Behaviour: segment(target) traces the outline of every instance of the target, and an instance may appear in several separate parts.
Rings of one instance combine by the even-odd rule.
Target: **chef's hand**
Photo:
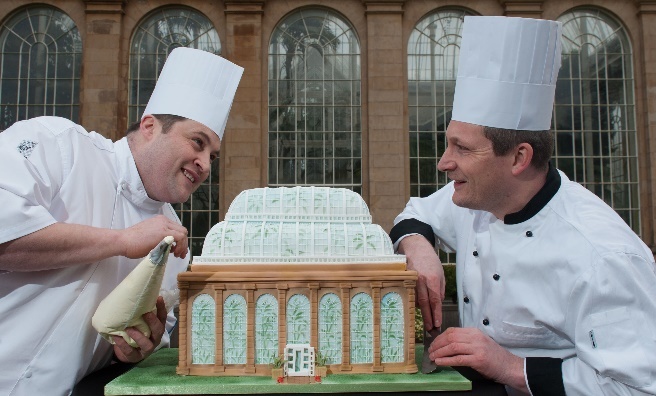
[[[114,343],[114,353],[118,360],[127,363],[135,363],[141,361],[152,353],[159,344],[164,333],[167,314],[164,302],[163,297],[159,296],[156,303],[157,314],[150,312],[146,313],[142,317],[151,329],[151,337],[147,337],[134,327],[130,327],[125,330],[128,335],[137,343],[138,347],[134,348],[127,343],[121,336],[113,336]]]
[[[424,326],[426,330],[430,330],[434,327],[440,327],[442,322],[442,303],[445,293],[445,278],[442,265],[433,246],[422,235],[410,235],[401,240],[398,251],[406,256],[408,269],[417,271],[418,275],[417,286],[416,284],[417,298],[416,303],[420,310],[424,321]]]
[[[142,258],[147,256],[153,248],[167,236],[174,236],[174,241],[171,250],[175,257],[185,257],[188,249],[187,230],[185,227],[173,221],[162,215],[145,220],[123,230],[122,229],[120,242],[125,248],[125,253],[122,255],[131,258]]]
[[[502,347],[477,328],[457,328],[451,327],[436,337],[429,348],[429,357],[439,366],[464,366],[472,368],[484,376],[488,378],[516,389],[521,392],[528,393],[524,375],[524,359],[514,355]]]

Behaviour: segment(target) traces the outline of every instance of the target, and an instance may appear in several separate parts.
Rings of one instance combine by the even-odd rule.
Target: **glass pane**
[[[269,153],[290,159],[276,162],[276,167],[269,167],[269,185],[276,186],[305,184],[322,185],[338,185],[356,190],[360,189],[361,177],[359,168],[361,123],[360,118],[360,50],[358,40],[349,24],[339,16],[331,11],[322,9],[304,9],[288,15],[274,30],[269,45],[269,85],[277,87],[277,97],[270,93],[269,106],[280,105],[277,113],[269,111]],[[284,141],[283,137],[273,137],[277,131],[297,131],[296,138]]]
[[[640,232],[640,216],[629,215],[640,211],[639,196],[628,200],[625,186],[629,183],[633,186],[639,185],[637,171],[632,171],[632,163],[637,162],[637,151],[634,102],[632,86],[633,82],[632,51],[626,30],[612,17],[597,9],[580,8],[565,14],[559,19],[563,24],[563,66],[560,71],[556,92],[556,102],[554,123],[557,139],[554,161],[570,178],[581,183],[618,211],[636,233]],[[567,134],[560,131],[572,131]]]
[[[53,115],[62,116],[78,123],[80,65],[81,59],[81,39],[77,28],[69,16],[50,6],[31,6],[9,16],[0,27],[0,66],[2,73],[0,100],[2,116],[2,129],[18,120],[41,115]]]

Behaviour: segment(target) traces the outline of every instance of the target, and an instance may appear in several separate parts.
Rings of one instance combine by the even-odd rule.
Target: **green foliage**
[[[315,365],[318,366],[326,366],[327,361],[327,357],[322,354],[319,350],[316,350],[315,359]]]
[[[273,355],[275,356],[272,356],[272,363],[270,364],[272,368],[276,369],[283,368],[286,362],[288,362],[282,357],[277,355]]]
[[[455,264],[445,264],[443,266],[445,277],[446,282],[445,293],[445,301],[450,301],[457,304],[457,297],[456,274],[456,268]]]

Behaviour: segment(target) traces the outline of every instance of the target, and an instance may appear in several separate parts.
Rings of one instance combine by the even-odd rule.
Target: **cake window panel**
[[[312,254],[313,246],[313,240],[312,223],[306,222],[297,222],[297,239],[298,247],[297,256],[309,256]]]
[[[347,233],[348,255],[351,256],[363,256],[365,251],[366,237],[366,232],[364,227],[362,224],[354,223],[348,223],[346,229],[347,227]]]
[[[242,244],[244,232],[244,228],[247,223],[234,221],[235,222],[228,222],[225,228],[223,245],[224,247],[223,254],[229,256],[238,256],[242,254],[243,244]]]
[[[307,296],[300,294],[296,294],[291,296],[287,303],[286,315],[287,327],[287,344],[310,344],[310,303]]]
[[[350,334],[351,364],[364,363],[373,363],[373,302],[371,296],[365,293],[359,293],[353,296],[350,305]]]
[[[250,221],[246,223],[245,233],[246,239],[244,245],[244,256],[262,256],[262,242],[263,234],[262,230],[263,226],[263,222],[259,221]]]
[[[395,292],[391,292],[384,295],[381,302],[381,326],[380,330],[381,346],[381,363],[404,362],[404,318],[403,301],[400,295]]]
[[[255,364],[270,364],[278,354],[278,303],[276,298],[270,294],[263,294],[257,299],[255,321]]]
[[[346,224],[338,224],[336,223],[331,225],[331,231],[332,247],[333,251],[332,254],[335,255],[346,256]]]
[[[325,359],[325,364],[338,364],[342,363],[342,308],[340,299],[335,293],[327,293],[321,299],[319,305],[319,352]]]
[[[247,310],[246,301],[244,297],[238,294],[232,294],[225,299],[224,305],[223,326],[224,364],[246,364],[246,340],[247,318]]]
[[[215,344],[216,340],[215,329],[215,303],[212,297],[207,294],[201,294],[194,299],[192,306],[191,329],[191,342],[192,364],[213,364],[215,361]]]
[[[328,256],[331,254],[330,247],[330,223],[314,223],[314,256]]]
[[[296,223],[282,223],[281,248],[281,256],[295,256],[297,251],[296,228]]]
[[[281,226],[283,225],[279,222],[265,222],[263,228],[263,240],[262,253],[264,257],[272,257],[279,256],[280,246],[280,238],[279,240]]]

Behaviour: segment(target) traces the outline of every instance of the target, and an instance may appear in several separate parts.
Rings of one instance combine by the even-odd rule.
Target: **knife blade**
[[[429,331],[424,330],[424,335],[423,339],[424,347],[422,362],[421,372],[425,374],[429,374],[434,372],[438,372],[442,370],[442,367],[438,366],[430,359],[428,351],[429,348],[434,339],[441,333],[441,328],[433,328],[433,329]]]

